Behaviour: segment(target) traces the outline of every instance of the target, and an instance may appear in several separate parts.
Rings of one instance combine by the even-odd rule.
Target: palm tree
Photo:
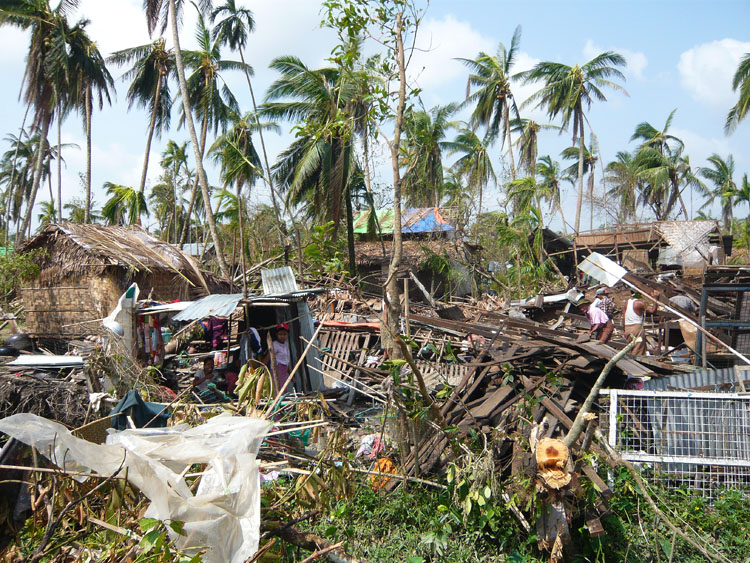
[[[247,43],[248,35],[254,31],[255,25],[253,14],[249,9],[237,7],[235,0],[225,0],[224,4],[214,9],[211,15],[212,24],[219,20],[214,29],[214,36],[220,38],[222,45],[227,45],[233,51],[237,51],[244,66],[244,72],[250,92],[253,110],[262,152],[265,169],[264,179],[267,183],[270,191],[272,204],[277,221],[283,233],[287,230],[281,218],[281,214],[278,204],[263,134],[263,128],[260,123],[256,100],[250,77],[252,73],[251,67],[245,64],[244,49]]]
[[[177,200],[178,202],[177,190],[179,183],[180,173],[183,169],[187,170],[187,141],[181,145],[171,140],[169,140],[162,154],[161,166],[164,168],[171,168],[171,181],[172,191],[171,198],[173,205],[171,212],[171,223],[173,227],[173,241],[177,242],[178,216],[178,211]],[[169,240],[169,234],[167,231],[165,240]]]
[[[511,119],[520,117],[511,87],[512,72],[520,42],[521,26],[517,26],[508,49],[501,41],[495,56],[480,52],[475,59],[460,59],[470,70],[466,104],[473,103],[475,107],[472,113],[471,122],[473,126],[480,125],[486,127],[486,137],[492,142],[500,137],[501,149],[507,143],[512,179],[516,178],[510,129]],[[472,93],[469,91],[472,86],[478,89]]]
[[[747,173],[743,175],[742,184],[740,188],[736,190],[734,200],[735,204],[747,204],[749,209],[748,212],[748,217],[746,220],[746,227],[750,226],[750,184]]]
[[[342,68],[309,69],[298,57],[286,56],[274,59],[269,67],[280,72],[282,76],[270,86],[261,112],[272,120],[281,119],[304,124],[293,143],[282,152],[274,169],[278,184],[285,186],[287,207],[300,206],[306,207],[310,215],[324,221],[333,221],[332,237],[337,237],[342,217],[342,206],[346,217],[350,267],[352,274],[355,268],[352,210],[350,193],[354,180],[361,176],[354,154],[354,129],[357,118],[355,101],[358,93],[354,76]]]
[[[68,213],[67,221],[78,223],[84,223],[85,220],[86,204],[85,198],[73,198],[70,202],[66,203],[63,207]],[[97,222],[103,218],[96,213],[96,202],[92,200],[91,204],[92,208],[90,214],[90,218],[91,222]]]
[[[578,168],[578,189],[575,224],[575,232],[579,233],[583,194],[585,127],[585,110],[589,108],[594,100],[607,101],[602,89],[609,88],[626,93],[623,87],[612,79],[626,80],[619,68],[626,66],[625,58],[617,53],[609,51],[601,54],[584,64],[572,66],[551,62],[541,62],[523,75],[526,83],[543,81],[543,87],[526,101],[524,105],[536,104],[536,107],[544,107],[551,120],[560,117],[563,128],[567,128],[572,124],[572,144],[579,143]]]
[[[188,129],[196,163],[196,172],[204,201],[205,211],[221,274],[227,279],[229,275],[211,206],[209,186],[202,159],[201,145],[198,139],[193,121],[191,103],[179,38],[178,24],[179,14],[178,3],[181,8],[182,3],[177,0],[144,0],[144,7],[150,35],[160,23],[163,32],[166,28],[168,22],[171,26],[172,35],[174,46],[176,67],[179,81],[183,110],[184,119]],[[200,0],[200,6],[205,13],[211,4],[210,0]]]
[[[224,131],[234,115],[239,114],[239,106],[234,96],[225,83],[220,73],[229,70],[245,70],[245,65],[234,61],[229,61],[221,59],[220,41],[212,38],[212,34],[203,17],[199,14],[196,36],[199,50],[183,52],[186,66],[192,71],[186,82],[191,106],[201,122],[200,154],[205,155],[207,134],[210,128],[215,135],[219,130]],[[192,213],[195,202],[199,178],[196,177],[188,206],[188,216]],[[210,193],[203,195],[204,206],[210,207]],[[180,245],[187,236],[187,222],[180,237]],[[180,124],[184,121],[184,110],[180,118]],[[206,215],[208,218],[209,211],[206,207]],[[210,211],[212,218],[214,212]]]
[[[454,141],[443,142],[442,146],[452,155],[461,155],[451,168],[458,174],[466,178],[469,188],[476,188],[478,192],[478,201],[477,218],[482,214],[483,193],[490,181],[496,184],[497,178],[486,145],[473,129],[464,126],[459,129]]]
[[[730,110],[727,116],[725,127],[725,132],[728,134],[732,133],[740,121],[744,119],[750,109],[750,53],[746,53],[741,60],[733,78],[732,87],[735,92],[739,89],[739,97],[737,102]]]
[[[576,173],[582,169],[583,175],[588,174],[587,190],[590,206],[590,230],[593,230],[594,204],[595,169],[598,158],[593,147],[584,147],[584,157],[583,166],[581,167],[578,160],[581,154],[579,148],[574,146],[565,148],[561,154],[562,158],[566,160],[572,160],[575,162],[564,170],[564,174],[569,177],[573,177]]]
[[[102,216],[110,225],[137,224],[140,222],[140,218],[144,213],[147,217],[150,213],[143,193],[130,187],[110,182],[106,182],[103,186],[106,190],[107,194],[111,196],[102,209]],[[87,201],[87,206],[91,203]]]
[[[663,155],[658,149],[647,146],[641,146],[635,156],[635,163],[638,168],[639,177],[645,181],[642,200],[649,203],[655,213],[657,220],[665,220],[679,202],[685,220],[690,219],[681,192],[688,187],[695,188],[702,192],[702,184],[693,172],[688,157],[683,155],[682,147],[678,146]]]
[[[619,203],[617,208],[619,212],[617,218],[619,223],[624,223],[636,219],[636,203],[650,203],[639,199],[643,196],[643,181],[634,155],[626,151],[619,151],[616,155],[616,159],[607,164],[605,171],[606,182],[611,186],[608,194],[616,199]]]
[[[56,222],[57,212],[53,201],[44,201],[40,203],[41,211],[37,217],[40,223],[39,230],[43,230],[47,225]]]
[[[139,190],[144,193],[150,155],[150,149],[154,133],[160,137],[162,132],[168,130],[170,126],[172,99],[169,87],[169,83],[175,67],[173,51],[166,48],[164,38],[159,38],[152,43],[122,50],[114,53],[108,58],[109,62],[121,66],[133,64],[123,75],[122,80],[131,82],[127,92],[128,110],[134,106],[149,109],[151,114],[148,130]]]
[[[519,150],[519,167],[523,169],[532,177],[536,177],[536,168],[538,153],[538,135],[541,130],[559,130],[559,127],[551,124],[541,124],[531,119],[523,118],[516,118],[511,123],[511,131],[519,135],[516,144]]]
[[[549,155],[547,155],[539,158],[536,166],[536,170],[538,177],[537,183],[547,195],[547,197],[551,204],[552,210],[556,210],[560,213],[562,224],[563,234],[567,237],[568,233],[567,229],[567,225],[561,203],[562,181],[570,178],[562,173],[560,164],[556,161],[553,161]]]
[[[23,99],[33,110],[33,127],[37,129],[41,140],[35,158],[32,181],[22,224],[17,236],[17,244],[22,241],[31,223],[33,207],[42,178],[49,129],[57,108],[67,103],[69,85],[67,73],[68,53],[67,39],[69,28],[66,17],[78,4],[77,0],[61,0],[53,10],[48,0],[16,0],[11,3],[5,3],[0,10],[0,26],[8,25],[30,31],[30,41],[23,84],[24,90]]]
[[[442,145],[448,129],[456,125],[448,120],[458,107],[454,103],[443,106],[437,106],[428,111],[422,110],[413,111],[405,115],[405,138],[403,158],[406,168],[403,178],[403,188],[408,204],[414,207],[439,206],[440,186],[443,178]]]
[[[721,203],[722,215],[725,230],[729,230],[730,234],[733,234],[733,215],[734,199],[737,193],[738,189],[733,177],[735,169],[735,165],[733,157],[731,154],[725,159],[714,153],[707,159],[712,168],[701,168],[699,174],[714,185],[714,189],[712,190],[705,188],[702,190],[707,199],[702,208],[706,208],[712,204],[718,199]]]
[[[684,147],[683,141],[675,136],[668,133],[676,112],[676,108],[668,116],[661,131],[648,122],[643,122],[637,125],[630,141],[637,140],[642,141],[635,160],[642,170],[642,176],[649,178],[650,182],[655,183],[661,182],[667,185],[654,185],[650,187],[651,194],[663,194],[670,200],[674,198],[680,203],[685,219],[689,218],[678,180],[680,164]]]
[[[105,61],[94,42],[87,35],[85,28],[88,24],[89,20],[80,20],[68,34],[69,54],[69,71],[71,79],[70,92],[70,103],[83,110],[87,142],[86,165],[86,222],[90,222],[91,200],[91,177],[92,115],[94,99],[98,100],[99,109],[103,109],[104,101],[111,104],[110,89],[115,90],[114,81],[106,66]]]

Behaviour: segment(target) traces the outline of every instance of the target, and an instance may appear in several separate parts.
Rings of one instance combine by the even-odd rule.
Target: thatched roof
[[[101,272],[107,268],[122,268],[131,272],[164,273],[179,274],[192,283],[208,289],[204,275],[195,259],[175,246],[158,239],[138,226],[109,226],[94,224],[63,223],[48,225],[45,229],[22,245],[18,252],[24,253],[37,248],[46,249],[46,255],[40,259],[43,281],[48,282],[68,276]]]
[[[453,241],[443,239],[439,240],[402,240],[403,249],[402,266],[417,269],[425,258],[431,253],[438,254],[446,254],[451,258],[462,260],[467,260],[476,248],[462,241]],[[390,261],[393,245],[393,240],[385,240],[386,258],[383,257],[382,245],[380,241],[355,242],[355,251],[357,263],[360,267],[369,268],[382,265]]]

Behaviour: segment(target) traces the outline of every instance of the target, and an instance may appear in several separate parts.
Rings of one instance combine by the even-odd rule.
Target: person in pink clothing
[[[615,327],[611,320],[600,308],[593,306],[589,300],[584,300],[579,303],[579,306],[586,316],[591,326],[589,334],[597,337],[600,342],[605,343],[609,340]]]
[[[273,348],[278,389],[281,389],[289,377],[290,371],[290,351],[288,339],[289,333],[289,326],[285,323],[281,323],[276,328],[276,338],[273,342]]]

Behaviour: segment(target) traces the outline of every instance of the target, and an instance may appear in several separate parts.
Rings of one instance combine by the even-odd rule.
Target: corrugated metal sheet
[[[243,295],[241,294],[216,294],[209,295],[195,302],[172,318],[176,321],[186,322],[211,316],[220,317],[228,317],[236,308]]]
[[[406,208],[402,210],[401,224],[403,233],[421,233],[451,231],[455,228],[449,223],[439,208]],[[392,209],[376,210],[376,214],[382,232],[393,233],[394,225],[394,214]],[[366,210],[361,212],[354,220],[354,232],[360,234],[367,234],[370,212]]]
[[[262,283],[264,295],[284,295],[293,294],[299,291],[296,281],[294,273],[289,265],[284,267],[273,269],[265,269],[261,270]]]
[[[644,382],[644,390],[664,391],[675,390],[683,390],[712,387],[709,391],[732,392],[736,392],[740,391],[737,385],[737,377],[735,373],[735,369],[733,368],[715,369],[700,369],[690,372],[677,374],[669,377],[653,378]],[[750,380],[750,374],[744,378]]]

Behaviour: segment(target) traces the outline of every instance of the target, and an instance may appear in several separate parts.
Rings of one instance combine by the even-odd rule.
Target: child
[[[273,342],[273,351],[275,359],[275,365],[278,389],[280,390],[288,379],[290,372],[290,350],[288,341],[289,331],[289,326],[285,323],[281,323],[276,328],[276,338]]]

